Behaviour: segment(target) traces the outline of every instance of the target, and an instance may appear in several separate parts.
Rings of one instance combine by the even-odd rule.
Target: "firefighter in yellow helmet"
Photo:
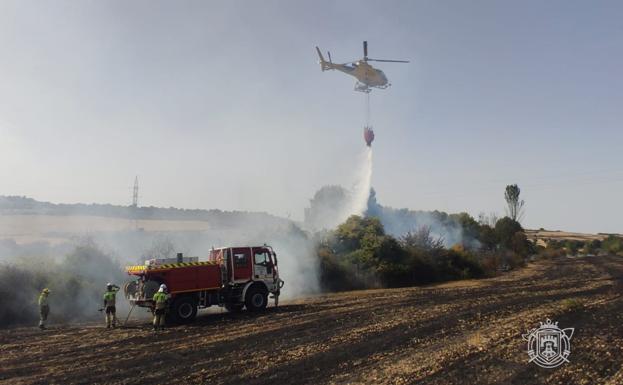
[[[120,287],[111,283],[107,283],[107,289],[103,296],[104,304],[104,308],[106,316],[106,324],[107,328],[116,328],[116,293],[119,291]]]
[[[165,284],[161,284],[159,290],[155,293],[153,297],[154,307],[154,312],[153,325],[154,331],[161,330],[164,328],[165,322],[165,317],[167,309],[168,304],[169,296],[166,292],[167,288]]]
[[[49,288],[44,288],[41,293],[38,300],[40,317],[39,328],[43,330],[45,327],[45,323],[47,319],[49,313],[49,309],[48,296],[50,292]]]

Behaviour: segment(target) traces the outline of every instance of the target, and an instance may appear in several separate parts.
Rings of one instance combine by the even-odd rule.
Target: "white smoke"
[[[358,156],[353,180],[350,189],[346,189],[340,186],[325,186],[318,191],[310,202],[310,207],[306,209],[305,214],[304,227],[311,232],[326,230],[332,230],[345,221],[352,215],[363,215],[367,210],[367,205],[370,194],[372,173],[372,153],[371,148],[367,147]]]
[[[273,246],[278,254],[281,275],[286,282],[282,299],[295,298],[319,291],[318,273],[318,259],[316,255],[316,239],[312,233],[305,232],[295,223],[285,219],[248,213],[210,213],[211,218],[204,218],[197,214],[208,226],[185,228],[171,227],[173,222],[162,219],[149,220],[145,219],[139,220],[140,231],[128,226],[128,219],[116,217],[125,209],[111,207],[109,213],[99,213],[103,217],[86,215],[76,208],[76,213],[68,212],[61,216],[45,215],[45,210],[41,209],[42,215],[38,217],[55,221],[55,226],[40,226],[31,231],[46,241],[24,245],[16,243],[13,239],[0,239],[0,258],[19,260],[20,256],[27,255],[40,263],[56,260],[60,261],[57,271],[69,274],[62,263],[64,257],[72,252],[71,239],[88,236],[94,244],[93,249],[102,250],[102,255],[114,256],[115,272],[122,271],[122,265],[142,263],[146,259],[162,254],[161,244],[166,243],[168,257],[182,251],[183,255],[204,258],[212,247],[235,245],[259,245],[267,243]],[[372,151],[367,146],[358,156],[351,187],[346,191],[341,205],[325,212],[327,221],[324,228],[333,229],[352,215],[363,215],[366,211],[371,186],[372,168]],[[80,301],[80,316],[90,320],[92,313],[100,304],[90,297]],[[98,281],[93,291],[99,294],[105,282],[112,281],[121,285],[125,275],[117,276],[109,273]],[[99,272],[96,263],[94,268],[85,272],[81,271],[76,276],[89,276],[91,270]],[[46,240],[53,235],[59,244],[55,246]],[[95,210],[91,206],[78,205],[81,210]],[[61,209],[48,204],[47,210]],[[106,226],[100,228],[94,225],[106,222]],[[177,218],[187,224],[188,218]],[[33,294],[41,288],[33,286]],[[28,222],[28,229],[34,226],[32,222]],[[120,297],[119,306],[125,302]],[[86,235],[83,229],[91,229]],[[176,212],[170,215],[182,215]]]
[[[340,223],[347,219],[350,215],[362,215],[367,209],[367,205],[370,193],[372,174],[372,152],[371,147],[366,147],[364,151],[360,156],[360,161],[357,163],[361,165],[359,168],[359,173],[351,190],[351,201],[342,214],[342,219]]]

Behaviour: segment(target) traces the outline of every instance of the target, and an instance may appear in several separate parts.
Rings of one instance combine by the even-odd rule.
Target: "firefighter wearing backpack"
[[[104,302],[104,307],[106,315],[106,328],[116,328],[116,294],[120,288],[116,285],[109,283],[107,285],[107,289],[103,296]]]

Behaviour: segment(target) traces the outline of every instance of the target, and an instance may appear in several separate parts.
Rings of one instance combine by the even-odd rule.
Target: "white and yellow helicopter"
[[[319,48],[316,47],[320,60],[321,70],[338,70],[354,77],[358,80],[354,89],[357,91],[368,93],[374,88],[385,89],[391,85],[382,70],[376,69],[369,64],[368,61],[403,63],[409,63],[409,61],[399,60],[388,60],[368,58],[367,41],[363,41],[363,47],[364,57],[357,61],[340,64],[336,64],[332,62],[330,52],[327,52],[329,61],[325,60]]]

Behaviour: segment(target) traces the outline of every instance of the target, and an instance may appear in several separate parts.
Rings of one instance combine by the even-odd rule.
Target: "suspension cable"
[[[366,127],[370,127],[370,92],[366,93]]]

